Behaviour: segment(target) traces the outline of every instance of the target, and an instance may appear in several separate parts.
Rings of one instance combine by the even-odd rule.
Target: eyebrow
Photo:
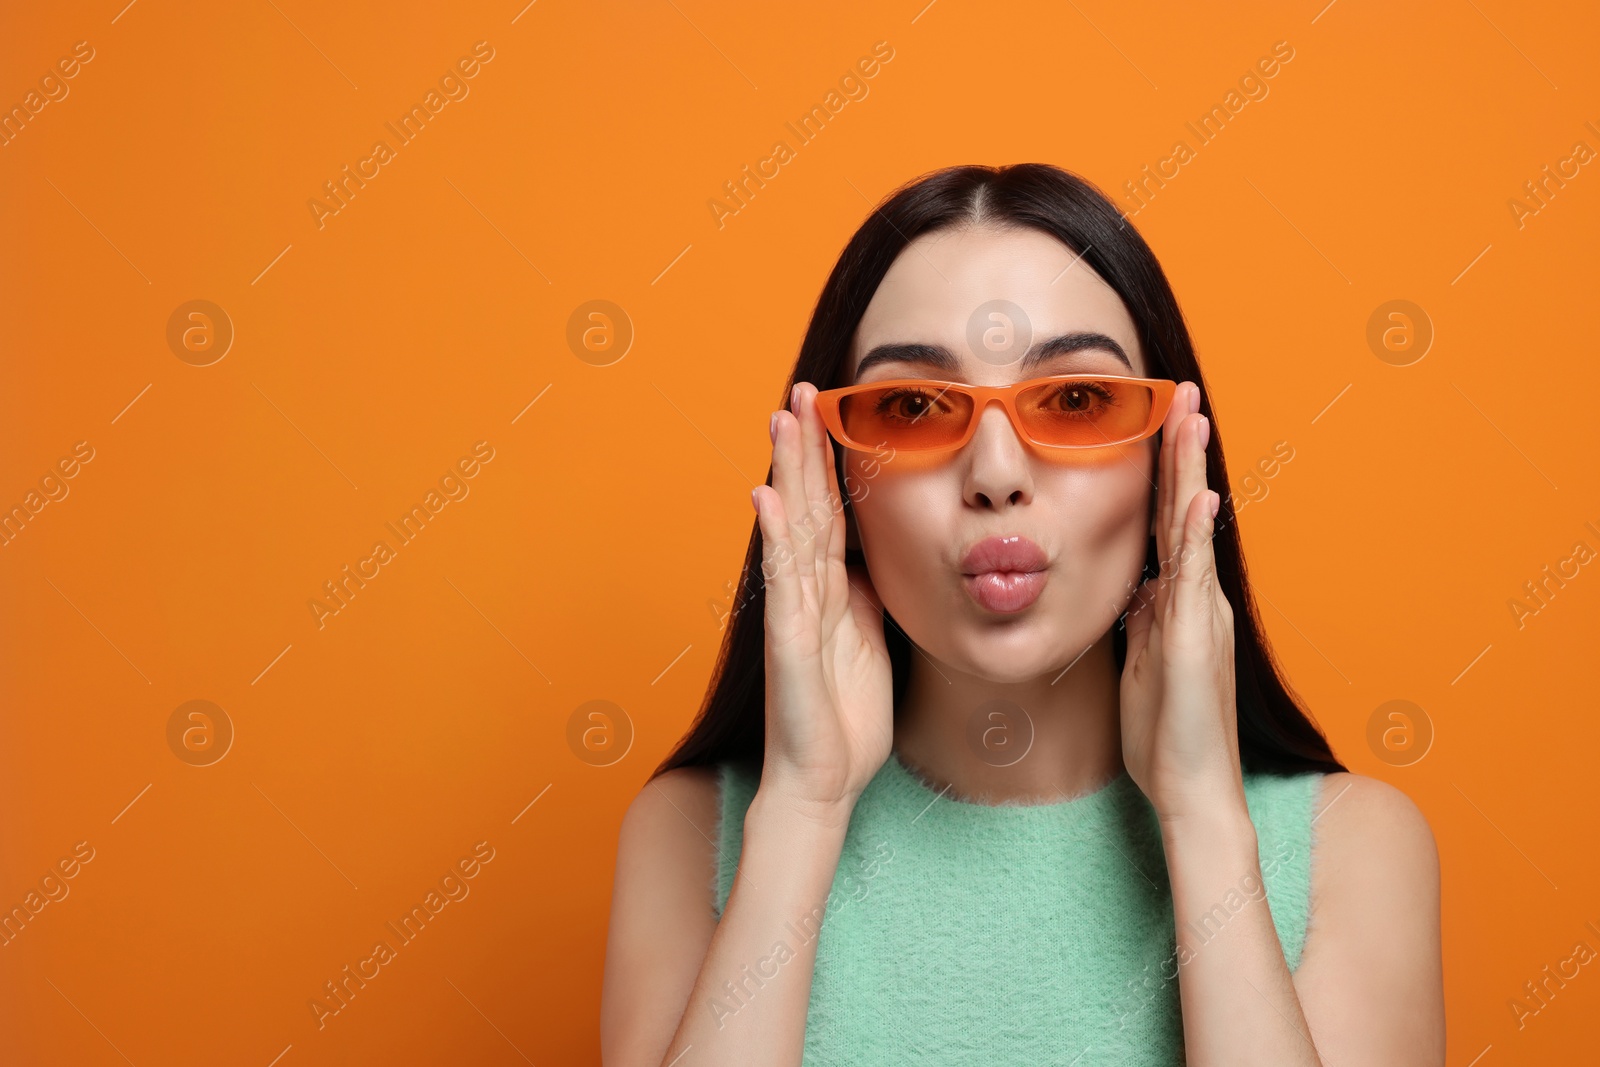
[[[951,350],[941,345],[920,343],[895,343],[878,345],[871,349],[856,368],[853,382],[858,382],[865,371],[879,364],[908,363],[940,370],[954,374],[960,370],[960,360]],[[1119,343],[1106,334],[1090,331],[1078,331],[1055,336],[1032,346],[1020,361],[1020,370],[1026,372],[1053,357],[1082,350],[1101,350],[1117,358],[1131,374],[1134,369],[1125,351]]]

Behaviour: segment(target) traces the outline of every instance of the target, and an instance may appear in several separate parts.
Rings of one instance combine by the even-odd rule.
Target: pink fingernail
[[[773,412],[769,421],[769,437],[775,442],[776,433],[778,418],[778,412]]]
[[[1220,495],[1214,491],[1210,491],[1211,499],[1210,509],[1214,520],[1220,512]]]
[[[757,489],[752,489],[751,494],[751,501],[754,509],[759,515],[759,498]]]

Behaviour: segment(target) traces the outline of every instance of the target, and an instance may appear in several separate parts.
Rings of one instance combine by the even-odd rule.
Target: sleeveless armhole
[[[1318,812],[1318,800],[1325,775],[1316,771],[1286,776],[1264,774],[1257,776],[1245,796],[1257,834],[1261,868],[1273,921],[1291,974],[1299,967],[1309,925],[1315,838],[1314,821]]]
[[[741,852],[744,816],[759,784],[759,774],[734,762],[726,761],[718,764],[719,800],[719,816],[717,836],[717,872],[714,890],[713,910],[719,922],[730,894]]]

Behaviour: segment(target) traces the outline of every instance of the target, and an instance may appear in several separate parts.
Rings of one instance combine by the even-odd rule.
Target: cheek
[[[940,478],[930,475],[909,475],[904,471],[884,471],[870,482],[851,483],[855,494],[851,506],[863,554],[875,588],[888,610],[898,618],[916,617],[936,601],[942,585],[938,577],[947,567],[957,519],[952,509],[960,506],[959,488],[944,485]]]
[[[1040,487],[1041,497],[1048,492],[1059,551],[1055,574],[1046,594],[1055,593],[1055,608],[1074,618],[1089,617],[1110,626],[1126,607],[1140,580],[1149,544],[1152,486],[1135,465],[1123,464],[1120,468],[1078,473]]]

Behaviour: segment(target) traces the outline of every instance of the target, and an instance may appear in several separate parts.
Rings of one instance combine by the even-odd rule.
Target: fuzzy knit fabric
[[[923,1065],[1170,1065],[1184,1062],[1174,921],[1169,881],[1155,811],[1127,772],[1087,794],[1047,804],[985,804],[942,796],[892,753],[856,802],[821,924],[787,924],[767,955],[745,966],[711,1009],[725,1026],[803,946],[816,939],[817,957],[807,1018],[804,1067]],[[1263,883],[1244,878],[1184,939],[1185,951],[1197,954],[1244,908],[1267,905],[1291,972],[1298,967],[1308,921],[1314,810],[1322,775],[1244,775],[1247,806],[1258,837]],[[714,909],[721,918],[741,855],[744,816],[758,785],[758,770],[725,762],[720,767],[721,821]]]

